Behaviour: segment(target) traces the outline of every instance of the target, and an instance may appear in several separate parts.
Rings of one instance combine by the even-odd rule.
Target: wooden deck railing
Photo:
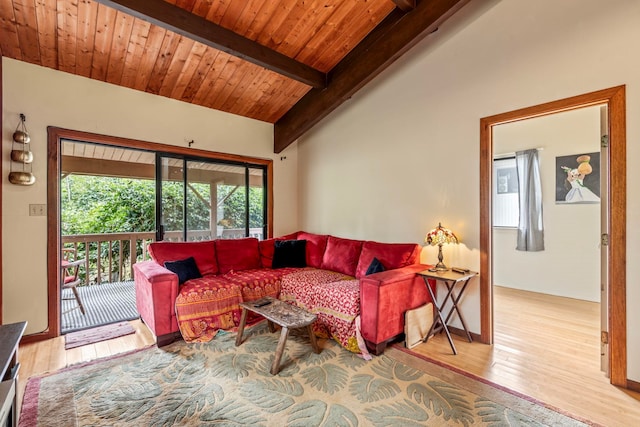
[[[85,265],[84,272],[80,272],[85,284],[99,284],[105,281],[110,282],[133,280],[133,265],[137,262],[150,259],[147,245],[155,240],[155,232],[138,232],[136,233],[123,233],[93,234],[62,236],[63,248],[70,248],[74,249],[76,259],[85,259]]]
[[[85,259],[84,268],[79,274],[85,284],[96,284],[133,280],[133,265],[138,262],[150,259],[148,245],[155,241],[155,232],[134,232],[130,233],[91,234],[62,236],[62,244],[64,249],[72,249],[75,254],[75,259]],[[189,240],[196,241],[213,239],[211,230],[188,231]],[[244,229],[224,229],[218,238],[244,238]],[[172,241],[182,241],[182,232],[165,232],[165,240]],[[249,236],[263,239],[262,228],[251,228]]]

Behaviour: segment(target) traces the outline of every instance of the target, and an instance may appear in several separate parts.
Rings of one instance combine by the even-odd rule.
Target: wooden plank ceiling
[[[264,121],[274,124],[274,152],[280,152],[363,86],[413,45],[431,32],[470,0],[244,0],[0,0],[0,51],[3,56],[102,81]]]

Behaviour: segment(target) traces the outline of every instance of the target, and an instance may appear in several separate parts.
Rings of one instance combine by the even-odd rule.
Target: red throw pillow
[[[325,269],[342,273],[351,276],[355,276],[358,261],[362,247],[364,241],[346,239],[329,236],[327,242],[327,246],[323,257],[322,268]]]
[[[241,239],[219,239],[215,241],[217,258],[220,274],[224,274],[233,271],[240,271],[261,268],[261,263],[258,239],[254,238],[245,238]]]
[[[218,265],[216,260],[215,247],[214,241],[191,242],[168,242],[162,241],[149,244],[149,253],[154,261],[163,266],[165,262],[170,261],[184,260],[190,257],[194,258],[199,271],[203,275],[218,273]]]

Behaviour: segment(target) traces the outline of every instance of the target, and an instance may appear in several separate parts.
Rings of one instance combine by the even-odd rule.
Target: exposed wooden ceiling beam
[[[423,0],[418,2],[415,9],[407,13],[396,9],[341,61],[329,74],[329,83],[326,89],[312,89],[279,120],[274,124],[274,152],[279,153],[319,122],[390,65],[398,58],[430,33],[434,31],[447,19],[471,0]]]
[[[405,12],[407,12],[413,10],[416,6],[416,0],[392,0],[393,3],[401,10]]]
[[[162,0],[97,0],[98,2],[183,36],[283,75],[316,88],[326,88],[326,74],[309,66],[259,44],[181,8]]]

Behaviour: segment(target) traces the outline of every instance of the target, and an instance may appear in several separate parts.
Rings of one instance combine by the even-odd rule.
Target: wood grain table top
[[[258,300],[240,303],[240,307],[263,316],[274,323],[291,329],[296,328],[301,328],[312,324],[317,318],[317,316],[299,307],[287,303],[271,297],[264,297]],[[268,301],[268,305],[259,306],[260,304]]]

